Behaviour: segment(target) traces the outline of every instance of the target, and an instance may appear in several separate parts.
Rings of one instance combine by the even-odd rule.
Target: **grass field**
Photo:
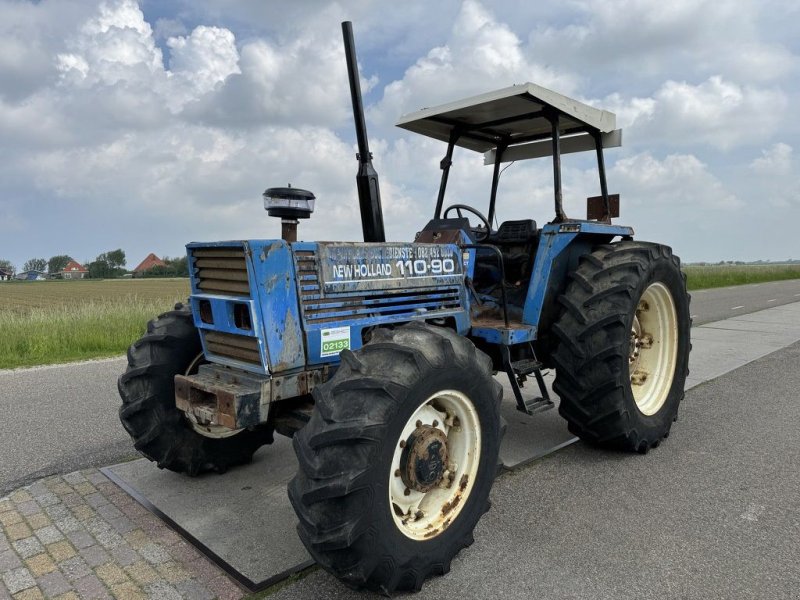
[[[782,280],[796,279],[800,278],[800,265],[788,264],[767,264],[765,265],[710,265],[706,266],[692,265],[685,265],[683,269],[687,275],[687,283],[689,290],[723,287]]]
[[[123,354],[129,345],[143,334],[147,321],[172,307],[176,302],[185,300],[189,293],[188,279],[144,279],[136,280],[13,282],[0,282],[0,369],[64,362]],[[692,290],[777,280],[800,278],[800,265],[719,265],[707,266],[687,265],[688,288]]]
[[[144,333],[146,322],[159,314],[172,308],[175,302],[185,300],[189,293],[189,284],[187,279],[145,279],[137,280],[14,282],[0,282],[0,369],[63,362],[123,354],[130,344]]]

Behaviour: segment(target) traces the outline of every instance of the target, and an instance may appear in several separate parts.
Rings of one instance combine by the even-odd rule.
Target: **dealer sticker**
[[[321,330],[321,357],[337,356],[343,349],[350,349],[350,327],[346,326]]]

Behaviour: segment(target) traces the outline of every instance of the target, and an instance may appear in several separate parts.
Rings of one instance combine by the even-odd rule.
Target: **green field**
[[[687,276],[687,283],[689,290],[714,288],[782,280],[796,279],[800,278],[800,265],[794,264],[762,264],[739,265],[727,264],[723,265],[684,265],[683,269]]]
[[[0,369],[64,362],[123,354],[128,346],[143,334],[147,321],[172,307],[176,302],[185,300],[189,293],[189,284],[187,279],[140,279],[136,280],[13,282],[0,282]],[[689,290],[800,278],[800,265],[718,265],[708,266],[688,265],[683,268],[687,274]]]
[[[0,282],[0,369],[63,362],[123,354],[127,347],[144,333],[147,321],[173,307],[175,303],[186,299],[189,293],[188,279],[143,279],[135,280],[12,282]]]

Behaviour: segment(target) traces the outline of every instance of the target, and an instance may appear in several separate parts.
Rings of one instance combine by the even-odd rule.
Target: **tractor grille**
[[[244,297],[250,297],[246,259],[243,247],[210,247],[208,248],[195,248],[191,250],[193,268],[198,287],[201,293],[229,296]]]
[[[301,306],[305,320],[309,323],[318,323],[339,321],[344,318],[353,319],[383,316],[417,316],[422,313],[434,316],[438,313],[456,311],[462,309],[459,286],[389,290],[363,291],[356,293],[328,293],[323,297],[319,279],[319,264],[315,251],[297,251],[295,255]]]
[[[204,330],[206,346],[208,352],[219,357],[223,357],[246,363],[262,366],[262,363],[257,338],[214,331]]]

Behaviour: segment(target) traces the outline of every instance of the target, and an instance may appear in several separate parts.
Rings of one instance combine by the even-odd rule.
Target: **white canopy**
[[[564,136],[562,147],[563,153],[594,149],[594,140],[586,131],[599,131],[603,136],[604,148],[621,145],[621,131],[615,130],[616,118],[613,113],[595,108],[532,83],[525,83],[419,111],[403,116],[395,125],[448,143],[452,130],[458,128],[462,132],[455,145],[487,154],[496,148],[499,142],[507,141],[510,147],[502,158],[506,161],[549,155],[550,151],[545,144],[537,141],[552,138],[552,125],[546,114],[547,110],[556,110],[559,115],[559,133]],[[486,156],[486,162],[494,162],[493,154]],[[512,159],[506,154],[514,154]]]

